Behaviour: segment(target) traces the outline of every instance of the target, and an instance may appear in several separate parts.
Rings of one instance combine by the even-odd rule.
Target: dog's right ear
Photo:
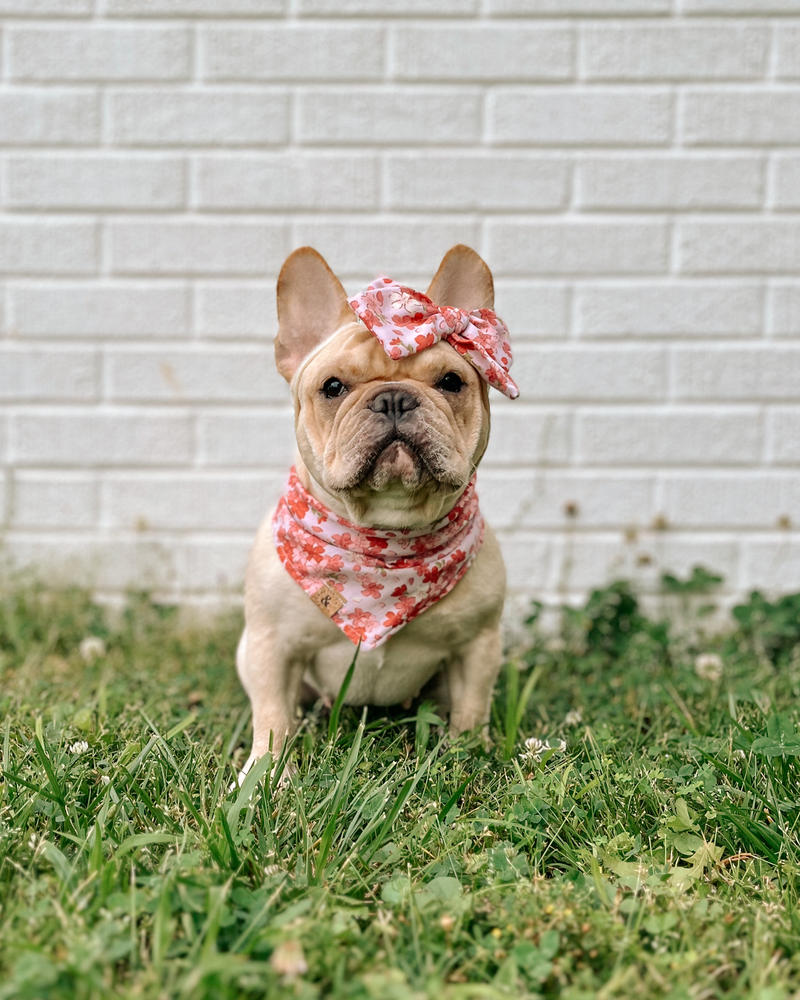
[[[345,290],[322,256],[311,247],[305,246],[294,251],[284,263],[277,281],[277,309],[279,326],[275,341],[275,357],[278,371],[289,382],[303,359],[320,343],[349,319],[356,319],[348,303]]]

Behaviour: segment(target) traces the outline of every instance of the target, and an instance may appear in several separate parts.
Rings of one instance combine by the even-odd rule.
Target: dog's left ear
[[[279,327],[275,342],[275,357],[278,371],[289,382],[303,359],[319,344],[349,319],[356,320],[348,302],[345,290],[322,256],[313,248],[306,246],[296,250],[286,259],[279,276],[277,286],[277,307]]]
[[[470,311],[485,308],[492,309],[494,304],[494,289],[492,275],[488,266],[472,248],[459,244],[452,247],[444,256],[426,294],[440,306],[448,306]]]

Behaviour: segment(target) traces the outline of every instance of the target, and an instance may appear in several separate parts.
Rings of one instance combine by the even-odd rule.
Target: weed
[[[770,602],[758,591],[752,591],[747,602],[735,606],[732,613],[739,627],[733,641],[741,641],[748,650],[760,658],[765,659],[776,667],[787,667],[792,661],[796,663],[800,648],[800,594],[789,594]]]

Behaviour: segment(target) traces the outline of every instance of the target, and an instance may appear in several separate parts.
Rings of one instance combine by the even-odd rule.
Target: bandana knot
[[[513,399],[519,395],[518,387],[509,374],[512,357],[507,326],[491,309],[467,311],[447,306],[439,306],[422,293],[382,276],[376,279],[348,302],[359,318],[378,340],[389,357],[398,360],[425,349],[444,339],[476,368],[485,381]]]
[[[471,565],[483,541],[484,523],[478,504],[474,476],[453,508],[433,525],[423,529],[380,530],[358,526],[335,514],[306,490],[292,467],[287,486],[278,503],[272,523],[273,537],[279,558],[289,574],[354,644],[360,642],[365,649],[375,648],[433,604],[450,592]]]

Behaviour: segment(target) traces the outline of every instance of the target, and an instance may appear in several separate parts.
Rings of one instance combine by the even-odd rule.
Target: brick
[[[20,471],[14,476],[12,509],[10,523],[14,528],[94,528],[98,520],[97,482],[94,477],[66,472],[54,473],[50,472],[44,473]]]
[[[196,285],[195,323],[198,335],[208,337],[253,337],[261,339],[273,337],[277,329],[277,321],[275,301],[275,281],[266,284],[244,284],[224,281],[220,282],[201,282]]]
[[[557,593],[556,599],[562,604],[568,595],[575,595],[575,599],[584,601],[587,589],[602,586],[615,579],[631,579],[635,577],[636,557],[637,550],[633,543],[625,542],[621,530],[603,533],[593,532],[587,535],[581,535],[580,544],[576,544],[572,538],[563,539],[557,536],[553,543],[551,574],[547,584]]]
[[[115,539],[112,544],[84,533],[46,532],[40,529],[35,533],[18,531],[9,536],[7,550],[15,565],[36,567],[51,582],[121,591],[132,587],[150,591],[166,587],[175,580],[177,558],[172,546],[160,540],[140,539],[135,541]]]
[[[546,586],[551,574],[552,544],[550,539],[541,535],[517,531],[512,533],[499,531],[498,535],[503,551],[509,590],[520,591],[528,596]]]
[[[144,349],[112,349],[107,352],[107,377],[110,395],[115,401],[138,402],[158,401],[176,403],[219,401],[227,402],[242,401],[265,402],[269,399],[284,403],[288,398],[288,390],[284,381],[276,372],[271,354],[262,348],[225,349],[206,346],[194,352]]]
[[[0,145],[19,146],[56,144],[70,146],[80,146],[95,143],[99,140],[99,109],[95,93],[71,91],[58,92],[43,90],[26,89],[22,90],[8,90],[0,94]]]
[[[93,24],[86,27],[18,28],[9,30],[9,70],[12,79],[45,82],[59,80],[70,81],[167,80],[186,79],[190,73],[189,33],[186,29],[166,26],[120,28]]]
[[[247,274],[260,275],[268,270],[277,271],[288,250],[285,227],[278,223],[221,220],[184,222],[170,220],[162,222],[117,221],[110,223],[110,253],[112,272],[132,274]]]
[[[778,537],[762,538],[745,538],[743,545],[742,568],[741,577],[743,588],[747,590],[758,589],[766,590],[773,596],[796,592],[800,589],[800,537],[795,533],[782,532]]]
[[[12,418],[12,447],[15,460],[22,465],[48,465],[56,467],[88,466],[101,468],[105,466],[177,466],[189,464],[193,456],[193,426],[191,418],[181,414],[158,412],[112,412],[94,409],[82,411],[72,409],[19,415]]]
[[[653,24],[603,24],[583,28],[581,42],[581,68],[587,79],[652,81],[661,79],[680,81],[703,79],[754,79],[762,76],[766,70],[770,36],[768,27],[754,24],[717,24],[712,28],[705,24],[667,23]]]
[[[568,345],[554,347],[524,344],[517,349],[514,360],[514,376],[525,399],[531,402],[607,400],[616,402],[621,400],[650,402],[664,398],[666,386],[666,355],[661,348],[636,347]]]
[[[46,220],[17,220],[9,221],[7,216],[0,224],[0,270],[10,274],[83,274],[95,271],[97,264],[96,228],[93,223]]]
[[[800,336],[800,284],[774,284],[769,292],[768,327],[769,332],[781,336]]]
[[[486,224],[488,255],[494,268],[506,274],[546,274],[653,273],[666,271],[668,257],[667,230],[662,222],[624,223],[558,221],[554,222],[490,220]]]
[[[563,285],[551,285],[535,282],[500,279],[495,281],[495,308],[510,329],[513,345],[518,338],[539,337],[561,337],[567,335],[569,328],[569,305],[567,288]]]
[[[288,136],[288,103],[286,94],[251,90],[205,88],[191,91],[139,90],[112,92],[109,101],[113,142],[123,145],[160,146],[211,146],[274,145],[285,142]]]
[[[595,534],[582,537],[578,547],[568,539],[560,542],[555,549],[553,586],[559,595],[570,593],[583,603],[587,589],[603,586],[613,580],[624,579],[631,581],[638,593],[660,594],[661,573],[672,572],[685,577],[699,561],[705,563],[706,559],[698,559],[698,550],[708,555],[709,568],[715,569],[730,566],[735,573],[739,552],[735,544],[710,536],[683,538],[661,532],[657,534],[643,533],[634,539]],[[652,613],[664,615],[664,601],[660,597]]]
[[[800,477],[787,475],[769,475],[760,471],[755,474],[713,472],[705,473],[697,472],[691,476],[671,474],[663,482],[664,512],[669,523],[689,527],[738,528],[756,528],[775,527],[782,518],[797,512],[800,507]]]
[[[450,14],[460,16],[477,13],[479,8],[479,0],[406,0],[401,7],[387,6],[383,0],[299,0],[299,11],[301,15],[336,16],[373,16],[406,18],[411,15],[420,17],[446,15]]]
[[[286,472],[292,463],[296,449],[293,412],[289,407],[285,409],[245,413],[231,413],[215,412],[202,415],[199,419],[199,463],[204,466],[228,467],[235,466],[269,467]]]
[[[617,284],[580,286],[576,291],[576,328],[581,335],[593,337],[614,336],[757,336],[762,330],[762,292],[758,285],[737,283],[682,282],[666,284]]]
[[[557,88],[537,89],[529,88],[497,88],[488,94],[488,136],[492,142],[514,145],[532,144],[557,146],[592,144],[615,146],[638,145],[653,146],[664,145],[670,141],[672,128],[671,98],[668,92],[661,90],[642,92],[616,88],[566,89]]]
[[[685,91],[682,117],[684,142],[689,145],[775,145],[800,143],[800,88],[726,88],[722,90],[707,88],[690,88]]]
[[[297,93],[298,122],[297,137],[303,143],[335,143],[344,145],[378,143],[388,145],[470,144],[479,142],[481,135],[481,95],[476,89],[464,87],[456,89],[413,87],[397,87],[390,90],[378,89],[328,87],[324,89],[309,89]]]
[[[773,166],[774,172],[774,207],[781,209],[800,209],[800,155],[787,154],[776,156]]]
[[[384,67],[384,32],[376,27],[364,25],[357,32],[346,26],[328,24],[324,26],[279,24],[274,26],[207,27],[201,34],[203,75],[210,80],[295,80],[303,82],[325,79],[367,80],[381,78]]]
[[[87,400],[95,398],[97,389],[98,360],[95,350],[73,349],[32,349],[1,346],[0,351],[0,400],[8,401]]]
[[[669,573],[680,578],[687,578],[694,568],[700,565],[723,576],[724,581],[719,590],[714,592],[710,599],[715,601],[724,600],[725,591],[731,585],[735,585],[738,578],[740,548],[737,536],[692,532],[681,533],[672,526],[669,531],[651,530],[638,532],[636,540],[632,547],[634,559],[630,578],[634,580],[636,588],[661,595],[659,613],[671,617],[682,614],[681,599],[663,597],[662,574]]]
[[[48,284],[39,282],[10,288],[11,307],[13,311],[15,333],[25,337],[92,337],[105,338],[128,337],[175,337],[187,335],[189,331],[188,296],[184,285],[157,283],[116,283],[112,285],[100,285],[96,283],[68,283]]]
[[[111,528],[147,530],[197,530],[206,531],[256,528],[267,510],[266,488],[262,476],[233,476],[229,473],[222,477],[204,473],[174,475],[165,473],[157,476],[127,475],[114,474],[106,477],[102,488],[104,519]]]
[[[415,25],[411,23],[392,29],[390,36],[392,74],[398,79],[414,81],[428,79],[463,81],[465,76],[471,80],[565,80],[573,75],[575,45],[573,32],[569,28],[519,25],[514,26],[481,24],[457,27],[452,25]]]
[[[547,629],[548,634],[557,634],[562,625],[562,613],[553,610],[565,606],[577,606],[585,602],[588,589],[599,586],[611,579],[631,579],[632,574],[627,570],[633,561],[629,546],[623,546],[617,530],[600,536],[582,537],[580,546],[576,548],[555,535],[550,546],[550,571],[542,589],[535,593],[536,599],[545,605],[540,620],[541,627]]]
[[[498,16],[563,16],[575,14],[602,16],[615,13],[623,15],[640,14],[661,14],[671,12],[671,0],[489,0],[489,13]]]
[[[92,13],[93,0],[0,0],[0,16],[21,17],[37,17],[46,16],[64,18],[86,16]]]
[[[184,164],[179,157],[155,158],[136,156],[64,156],[12,157],[7,164],[6,202],[11,208],[62,209],[122,209],[126,210],[180,208],[185,204]]]
[[[776,74],[779,78],[800,79],[800,26],[795,24],[777,23],[775,27],[776,65]],[[800,2],[797,2],[797,12],[800,13]]]
[[[764,192],[764,163],[761,157],[722,157],[705,155],[689,157],[631,157],[627,155],[618,157],[582,158],[577,167],[577,202],[580,207],[611,210],[628,209],[664,209],[669,210],[739,208],[758,208],[762,204]]]
[[[406,275],[423,267],[432,275],[444,253],[453,245],[460,242],[475,246],[478,241],[478,229],[476,224],[470,221],[442,219],[434,222],[403,219],[392,220],[390,227],[381,221],[363,221],[351,217],[340,222],[308,220],[296,223],[293,227],[293,245],[298,246],[307,244],[315,247],[323,254],[337,275],[368,273],[370,280],[380,273],[388,274],[399,280],[410,280]]]
[[[776,13],[796,14],[800,13],[800,0],[682,0],[684,12],[688,14],[723,14],[750,15],[760,16],[765,14]]]
[[[284,13],[286,8],[286,0],[148,0],[145,6],[141,0],[106,0],[106,14],[112,16],[139,17],[197,15],[207,17],[251,16],[278,15]]]
[[[561,410],[533,408],[518,402],[508,403],[493,393],[492,406],[492,430],[488,449],[483,462],[483,468],[509,463],[518,466],[522,454],[527,462],[539,464],[563,464],[569,461],[571,453],[572,424],[570,415]]]
[[[721,344],[718,348],[676,348],[673,353],[675,391],[677,398],[691,400],[794,400],[797,396],[797,387],[800,383],[800,347],[774,346],[735,347]]]
[[[557,159],[495,153],[464,153],[457,155],[414,153],[388,154],[385,160],[388,207],[400,209],[452,210],[465,211],[487,209],[555,210],[567,203],[570,171],[567,161]]]
[[[768,455],[770,461],[776,464],[800,464],[800,408],[794,407],[774,407],[768,414],[768,436],[769,440]]]
[[[209,156],[199,158],[197,165],[198,206],[202,209],[293,209],[314,210],[377,209],[379,201],[378,158],[368,155],[297,153],[277,153],[245,156]]]
[[[759,411],[751,406],[725,409],[687,408],[654,411],[641,408],[582,409],[576,416],[577,456],[578,464],[595,465],[743,465],[759,462],[762,451],[762,429]]]
[[[202,538],[175,542],[176,577],[181,581],[181,594],[212,592],[214,603],[220,594],[233,591],[237,597],[241,595],[245,570],[254,532],[250,530],[239,536],[228,533],[224,539]]]
[[[795,274],[800,267],[800,221],[765,219],[750,221],[733,221],[719,222],[704,220],[681,222],[678,227],[678,258],[681,272],[689,274],[770,272]]]

